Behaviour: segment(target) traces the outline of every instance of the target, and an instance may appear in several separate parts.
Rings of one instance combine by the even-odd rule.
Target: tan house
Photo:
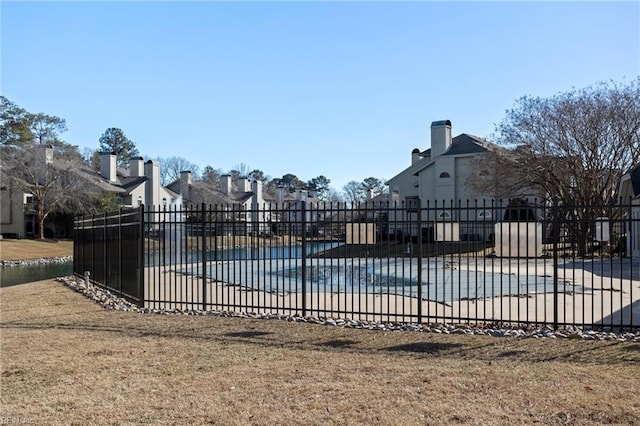
[[[137,157],[130,160],[129,169],[116,168],[116,155],[110,152],[102,152],[100,156],[100,170],[97,172],[88,166],[75,170],[76,173],[100,191],[115,194],[118,204],[124,207],[135,207],[143,204],[147,206],[155,206],[170,205],[175,199],[177,195],[160,184],[160,164],[156,161],[150,160],[145,163],[141,157]],[[0,235],[20,238],[33,236],[35,232],[35,220],[31,205],[31,195],[15,189],[9,182],[0,186],[1,208]],[[45,224],[45,233],[53,237],[63,236],[54,221],[48,220]],[[53,155],[53,149],[45,148],[47,159]],[[153,216],[147,218],[153,220]]]
[[[229,226],[217,231],[229,235],[242,235],[264,233],[268,231],[272,219],[269,209],[265,207],[270,200],[265,199],[262,180],[251,180],[245,177],[241,177],[234,183],[231,175],[221,175],[221,189],[213,188],[209,183],[194,181],[190,171],[182,171],[179,179],[167,185],[168,189],[180,196],[181,206],[199,209],[204,202],[207,208],[212,207],[214,211],[219,210],[226,212],[215,221],[229,222]]]
[[[149,206],[168,206],[175,200],[177,194],[161,185],[160,180],[160,165],[157,161],[151,160],[144,162],[142,157],[135,157],[130,160],[129,169],[116,168],[116,154],[109,152],[101,152],[100,157],[100,170],[98,174],[89,170],[84,170],[84,176],[105,191],[115,193],[119,204],[125,207],[134,207],[142,205]]]
[[[509,201],[495,203],[492,195],[480,192],[473,184],[482,173],[489,173],[482,166],[487,154],[502,148],[482,138],[465,133],[452,137],[452,125],[450,120],[442,120],[431,123],[431,147],[425,150],[415,149],[411,152],[411,165],[387,181],[391,206],[401,207],[398,211],[392,211],[390,215],[390,233],[398,232],[405,234],[417,235],[418,210],[422,211],[423,232],[433,232],[424,228],[433,228],[435,222],[459,223],[456,233],[461,240],[490,239],[493,233],[493,223],[505,219],[505,214]],[[517,200],[526,205],[537,197],[525,195]]]
[[[0,186],[0,234],[5,238],[9,237],[16,238],[21,238],[25,237],[27,232],[25,220],[25,207],[29,200],[28,195],[17,189],[9,182]]]

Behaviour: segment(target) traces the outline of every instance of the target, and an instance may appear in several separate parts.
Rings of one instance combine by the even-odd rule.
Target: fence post
[[[307,277],[306,262],[307,258],[306,249],[306,202],[301,200],[302,218],[302,245],[301,249],[302,251],[302,268],[301,272],[302,280],[302,314],[305,318],[307,314],[307,304],[306,300],[307,290]]]
[[[202,244],[202,307],[203,311],[206,311],[207,303],[207,260],[206,262],[207,254],[206,227],[206,219],[205,214],[206,204],[202,201],[201,208]]]
[[[91,222],[91,256],[90,269],[91,272],[95,277],[96,273],[96,256],[95,252],[97,242],[96,241],[96,229],[95,231],[96,223],[96,215],[94,212],[91,216],[92,221]]]
[[[554,330],[558,330],[558,276],[559,268],[558,261],[559,231],[559,212],[558,199],[554,197],[552,211],[553,220],[552,224],[553,232],[553,284],[553,326]]]
[[[107,238],[107,212],[105,212],[103,216],[103,247],[104,251],[103,256],[103,273],[104,281],[103,285],[106,287],[109,287],[110,280],[108,275],[109,273],[108,262],[109,246]]]
[[[627,229],[625,233],[626,236],[624,241],[625,247],[621,249],[625,252],[625,257],[629,258],[629,268],[630,278],[633,279],[634,275],[634,259],[633,255],[634,239],[636,238],[634,235],[634,223],[638,221],[633,217],[633,200],[631,195],[628,200],[628,214],[627,212],[628,222]],[[629,310],[630,318],[630,322],[629,326],[630,330],[634,329],[633,302]],[[634,299],[633,286],[629,286],[629,297],[632,302]],[[623,325],[623,317],[621,312],[621,330]],[[638,227],[640,229],[640,223]]]
[[[122,247],[122,215],[123,211],[122,206],[119,210],[118,219],[118,288],[121,295],[122,293],[122,284],[123,270]]]
[[[145,299],[145,270],[144,260],[145,238],[144,232],[145,226],[145,212],[144,205],[140,205],[139,212],[139,224],[138,247],[138,268],[139,274],[137,278],[138,282],[139,301],[138,305],[142,308],[144,307]]]
[[[417,209],[417,263],[418,267],[417,276],[418,286],[417,290],[418,304],[417,321],[419,324],[422,323],[422,313],[423,315],[422,302],[423,295],[422,288],[422,259],[423,255],[422,226],[422,210],[421,199],[417,199],[418,204]]]

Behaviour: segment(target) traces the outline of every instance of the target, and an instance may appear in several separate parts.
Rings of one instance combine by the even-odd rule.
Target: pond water
[[[39,265],[20,266],[0,268],[0,287],[6,287],[30,282],[71,275],[73,272],[73,262]]]

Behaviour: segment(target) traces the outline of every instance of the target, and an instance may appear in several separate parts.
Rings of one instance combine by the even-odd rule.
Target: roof
[[[485,140],[485,139],[469,134],[464,133],[453,138],[451,145],[443,155],[454,155],[471,154],[495,150],[494,149],[496,145]]]
[[[99,173],[94,170],[87,167],[83,167],[76,169],[77,173],[92,184],[104,191],[116,193],[126,193],[129,192],[118,183],[120,182],[111,182],[104,178]]]
[[[465,155],[497,150],[498,146],[482,138],[464,133],[453,138],[450,147],[440,157],[446,156]],[[415,165],[420,167],[414,167],[415,169],[412,174],[417,175],[423,170],[433,164],[438,157],[425,161]]]
[[[231,204],[244,203],[250,199],[254,193],[250,191],[248,192],[236,191],[234,190],[228,195],[213,187],[213,185],[200,181],[196,181],[189,184],[189,199],[185,199],[184,201],[195,202],[200,202],[204,201],[208,203],[221,204]],[[165,186],[170,190],[178,194],[180,193],[180,178]]]

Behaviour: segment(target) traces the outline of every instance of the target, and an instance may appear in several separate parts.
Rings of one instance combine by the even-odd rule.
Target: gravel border
[[[12,260],[0,260],[0,268],[5,268],[27,266],[46,265],[50,264],[54,264],[67,263],[73,261],[73,256],[65,256],[61,257],[43,258],[34,259]]]
[[[141,308],[122,298],[113,294],[107,290],[92,285],[87,287],[84,281],[74,276],[56,278],[55,280],[77,292],[82,294],[107,309],[145,314],[182,315],[189,315],[265,319],[271,320],[275,319],[291,322],[311,323],[320,325],[372,330],[428,332],[446,334],[487,335],[498,337],[536,338],[549,338],[553,339],[562,338],[588,340],[628,342],[640,342],[640,333],[625,332],[621,333],[604,331],[584,330],[577,327],[569,327],[554,331],[549,328],[533,328],[529,329],[513,328],[476,327],[464,325],[437,324],[397,323],[387,323],[371,321],[361,321],[307,316],[305,317],[282,314],[254,313],[243,312],[190,310]]]

